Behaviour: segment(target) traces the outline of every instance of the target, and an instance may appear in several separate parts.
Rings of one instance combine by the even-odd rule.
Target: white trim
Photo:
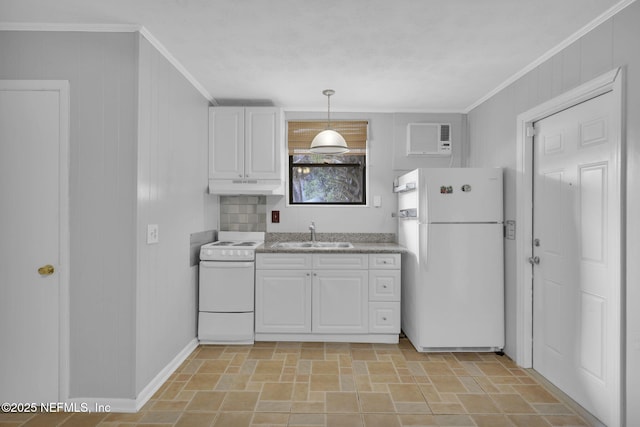
[[[533,225],[532,209],[533,169],[533,136],[528,136],[526,131],[534,122],[607,92],[613,92],[616,106],[612,121],[615,125],[617,152],[615,162],[618,193],[612,196],[612,202],[620,205],[619,216],[624,215],[624,157],[622,153],[624,141],[623,136],[622,92],[623,78],[623,68],[616,68],[576,88],[517,116],[516,211],[516,220],[519,225],[516,231],[516,348],[515,361],[520,367],[532,368],[533,336],[533,290],[532,286],[533,276],[532,269],[527,260],[532,256],[532,236],[531,232]],[[610,335],[613,342],[608,345],[619,349],[620,357],[623,357],[622,335],[623,331],[622,304],[623,277],[621,273],[624,257],[624,224],[620,218],[619,226],[621,242],[617,262],[620,267],[616,273],[615,284],[619,284],[613,295],[612,318],[619,319],[619,323],[611,325]],[[618,425],[621,418],[623,365],[621,360],[612,360],[614,388],[614,401],[618,405],[617,412],[613,415],[614,425]]]
[[[199,345],[198,339],[194,338],[148,383],[135,399],[111,398],[76,398],[68,399],[67,403],[73,405],[77,408],[87,408],[92,411],[99,407],[103,408],[107,407],[109,412],[121,412],[134,413],[139,411],[151,398],[154,394]]]
[[[57,264],[57,271],[59,278],[58,305],[59,327],[59,352],[58,393],[59,401],[63,401],[69,396],[70,358],[70,314],[69,310],[70,286],[70,229],[69,198],[70,108],[70,97],[69,82],[65,80],[0,80],[0,90],[19,90],[59,92],[59,192],[59,258]]]
[[[184,76],[186,80],[190,82],[196,90],[197,90],[211,103],[215,106],[217,103],[213,97],[204,86],[200,84],[197,80],[168,50],[164,45],[143,26],[139,28],[139,33],[154,47]]]
[[[67,32],[135,32],[140,30],[140,25],[128,24],[90,24],[68,23],[16,23],[0,22],[0,31],[44,31]]]
[[[466,114],[486,101],[543,63],[572,44],[604,22],[624,9],[637,0],[622,0],[599,16],[561,42],[528,65],[508,78],[497,87],[464,109],[462,113]]]

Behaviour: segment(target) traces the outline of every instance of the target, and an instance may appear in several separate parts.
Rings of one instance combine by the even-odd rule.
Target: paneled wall
[[[136,259],[135,247],[136,237],[135,202],[136,198],[136,35],[132,33],[30,32],[0,32],[0,79],[62,79],[70,82],[70,291],[70,397],[134,397],[134,371]]]
[[[626,320],[626,378],[627,426],[640,425],[640,407],[633,403],[640,401],[640,265],[637,261],[640,257],[640,157],[640,61],[638,46],[640,39],[640,2],[635,2],[470,112],[468,116],[470,149],[470,166],[481,167],[505,167],[505,219],[515,219],[516,213],[515,172],[516,164],[516,115],[619,66],[624,66],[626,74],[626,125],[627,161],[626,256],[627,261],[626,282]],[[506,352],[515,356],[515,307],[516,271],[514,254],[516,242],[512,240],[505,240],[506,268],[507,345]]]
[[[210,213],[217,211],[217,199],[207,193],[208,165],[208,101],[143,37],[139,35],[139,96],[138,115],[139,119],[137,157],[137,257],[138,261],[136,303],[136,393],[140,392],[184,347],[196,337],[197,285],[193,278],[190,262],[190,234],[215,227],[216,217]],[[146,243],[147,224],[157,224],[159,228],[159,243],[150,245]]]
[[[190,233],[215,228],[217,221],[217,198],[207,193],[208,102],[138,33],[24,32],[1,31],[0,39],[0,79],[69,79],[71,96],[70,169],[70,238],[71,242],[70,277],[70,397],[135,399],[139,393],[196,335],[196,304],[197,276],[190,264]],[[146,245],[146,224],[159,224],[159,244]]]

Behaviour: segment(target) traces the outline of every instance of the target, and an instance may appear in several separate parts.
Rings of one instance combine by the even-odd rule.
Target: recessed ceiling
[[[321,90],[331,88],[337,92],[331,99],[331,111],[457,111],[465,111],[500,85],[550,51],[586,28],[595,20],[631,1],[612,0],[247,0],[0,0],[0,28],[20,28],[18,24],[82,24],[95,26],[124,25],[143,26],[213,98],[225,103],[271,103],[292,110],[321,110],[326,108],[326,99]]]

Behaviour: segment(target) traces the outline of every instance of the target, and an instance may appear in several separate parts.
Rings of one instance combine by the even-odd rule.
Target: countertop
[[[407,251],[406,248],[396,243],[374,242],[352,242],[353,248],[317,248],[312,247],[296,248],[286,247],[288,248],[274,248],[272,247],[275,242],[270,242],[259,246],[256,250],[256,253],[403,253]]]

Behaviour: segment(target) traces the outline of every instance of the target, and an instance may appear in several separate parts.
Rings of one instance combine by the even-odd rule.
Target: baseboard
[[[136,399],[106,398],[72,398],[68,399],[67,404],[70,411],[83,412],[117,412],[134,413],[140,410],[151,398],[154,394],[197,347],[199,344],[198,340],[194,338],[141,390]]]

